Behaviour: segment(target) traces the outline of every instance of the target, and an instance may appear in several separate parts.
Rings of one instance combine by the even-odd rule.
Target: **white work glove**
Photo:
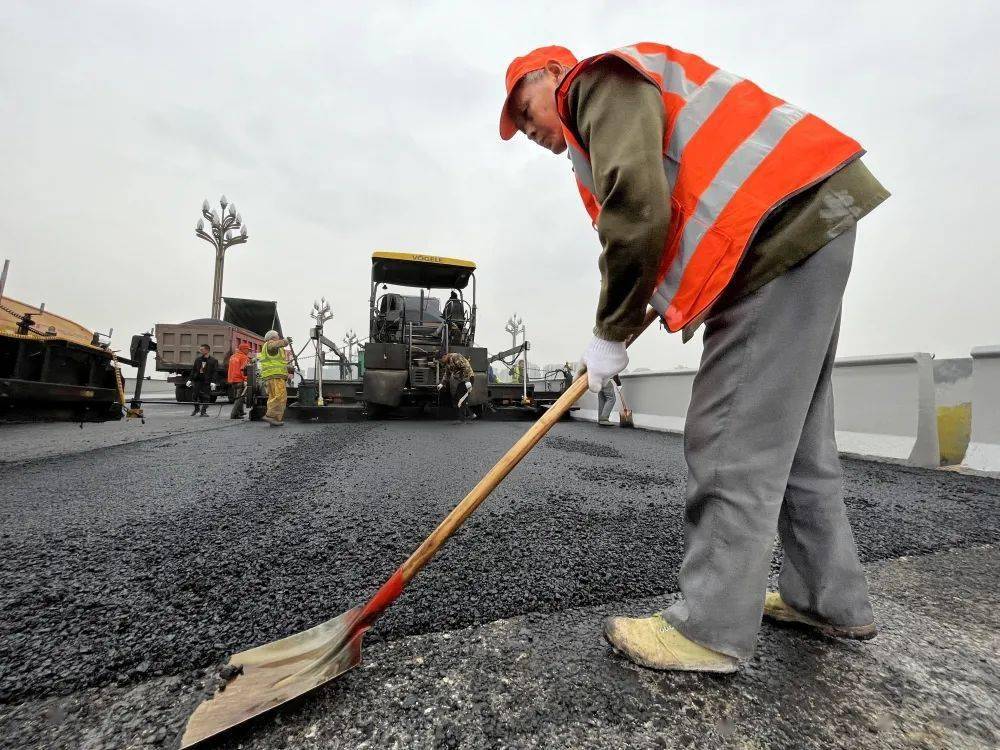
[[[210,382],[210,390],[214,391],[216,389],[216,385],[213,381],[211,384]]]
[[[465,381],[464,383],[466,390],[467,394],[472,388],[472,382],[470,381]]]
[[[599,393],[604,385],[628,366],[629,361],[624,342],[608,341],[595,336],[581,356],[577,371],[577,376],[586,371],[588,378],[588,388],[591,392]]]
[[[442,390],[444,386],[444,383],[442,382],[437,385],[437,390]]]
[[[192,387],[194,381],[188,380],[185,385],[189,388]]]

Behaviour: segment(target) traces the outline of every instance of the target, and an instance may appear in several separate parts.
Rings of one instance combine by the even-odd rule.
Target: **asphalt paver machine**
[[[442,376],[440,357],[447,352],[460,353],[468,359],[476,375],[468,404],[479,413],[488,401],[486,348],[475,346],[476,318],[476,264],[468,260],[422,254],[377,251],[372,254],[369,339],[364,348],[363,398],[372,414],[404,407],[436,407],[447,401],[447,391],[440,394],[436,387]]]

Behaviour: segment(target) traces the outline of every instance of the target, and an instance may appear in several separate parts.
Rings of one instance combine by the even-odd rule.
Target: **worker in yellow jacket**
[[[287,401],[288,362],[284,347],[292,343],[291,337],[283,338],[276,330],[270,330],[265,334],[264,343],[258,358],[261,375],[267,391],[267,410],[263,420],[273,427],[283,426],[283,419]]]

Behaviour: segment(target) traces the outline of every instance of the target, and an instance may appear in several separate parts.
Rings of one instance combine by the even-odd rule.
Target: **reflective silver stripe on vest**
[[[694,212],[685,223],[677,253],[663,281],[654,293],[660,303],[669,302],[677,292],[685,269],[709,228],[713,225],[739,189],[786,134],[806,113],[791,104],[786,103],[772,109],[757,128],[729,157],[701,196]]]
[[[686,77],[686,73],[682,65],[668,59],[665,53],[642,53],[634,46],[627,46],[616,50],[635,60],[640,66],[649,71],[659,74],[662,78],[661,90],[678,95],[686,99],[699,87]]]
[[[676,185],[680,160],[686,146],[703,123],[708,119],[731,89],[743,79],[725,71],[716,70],[701,87],[694,87],[685,77],[684,81],[692,86],[690,98],[677,116],[663,163],[669,186],[672,191]],[[569,155],[578,179],[596,198],[597,192],[590,162],[585,154],[569,144]],[[635,56],[640,54],[632,48],[624,48],[623,52],[632,49]],[[653,58],[657,55],[639,55],[643,58]],[[666,60],[665,54],[659,56]]]
[[[596,190],[591,165],[586,155],[567,141],[569,157],[578,180],[594,195],[596,200]]]
[[[676,184],[681,158],[685,148],[701,126],[712,114],[732,88],[744,79],[722,70],[716,70],[690,98],[678,114],[668,144],[663,164],[671,191]]]

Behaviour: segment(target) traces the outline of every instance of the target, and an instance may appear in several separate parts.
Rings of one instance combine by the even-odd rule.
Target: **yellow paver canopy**
[[[475,262],[467,260],[426,254],[383,251],[377,251],[372,254],[372,281],[403,286],[426,288],[465,289],[476,268]]]

